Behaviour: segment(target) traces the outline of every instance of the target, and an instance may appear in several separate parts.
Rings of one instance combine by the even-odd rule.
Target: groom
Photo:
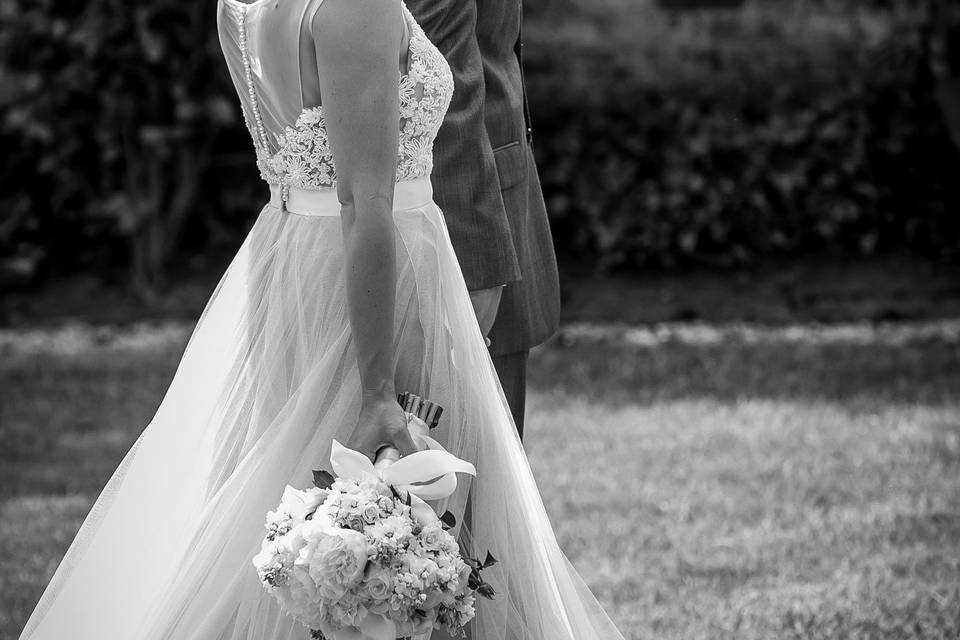
[[[544,202],[532,153],[529,117],[521,64],[521,0],[406,0],[407,5],[430,39],[445,56],[454,74],[455,90],[448,113],[435,142],[432,179],[436,201],[443,211],[483,334],[490,337],[493,360],[521,437],[523,430],[528,350],[553,335],[559,320],[559,289],[557,267]]]

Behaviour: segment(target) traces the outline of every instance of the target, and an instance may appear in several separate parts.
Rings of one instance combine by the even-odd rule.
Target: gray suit
[[[429,37],[447,59],[453,71],[455,86],[453,101],[435,142],[433,180],[436,200],[444,214],[469,290],[475,290],[507,284],[491,337],[494,360],[516,420],[522,434],[526,355],[530,348],[552,336],[558,323],[560,297],[556,262],[546,212],[534,161],[521,64],[521,0],[406,0],[407,5]]]

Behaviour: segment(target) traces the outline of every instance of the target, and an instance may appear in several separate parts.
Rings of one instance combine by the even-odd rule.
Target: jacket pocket
[[[512,141],[493,150],[501,191],[506,190],[522,182],[527,179],[528,171],[527,163],[528,157],[525,147],[518,141]]]

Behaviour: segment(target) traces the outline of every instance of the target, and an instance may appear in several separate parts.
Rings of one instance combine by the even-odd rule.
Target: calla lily
[[[417,437],[429,448],[409,455],[386,467],[378,468],[364,454],[344,446],[337,441],[333,441],[330,461],[336,476],[360,481],[372,479],[386,483],[399,491],[406,491],[410,495],[412,511],[419,522],[425,524],[436,521],[438,517],[425,501],[445,498],[453,493],[457,486],[456,473],[477,474],[474,465],[449,453],[437,441],[425,436]]]

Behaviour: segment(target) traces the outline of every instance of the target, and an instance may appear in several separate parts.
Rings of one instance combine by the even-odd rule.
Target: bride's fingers
[[[396,433],[395,432],[393,439],[394,443],[402,456],[411,454],[417,452],[418,449],[408,429],[405,427]]]

